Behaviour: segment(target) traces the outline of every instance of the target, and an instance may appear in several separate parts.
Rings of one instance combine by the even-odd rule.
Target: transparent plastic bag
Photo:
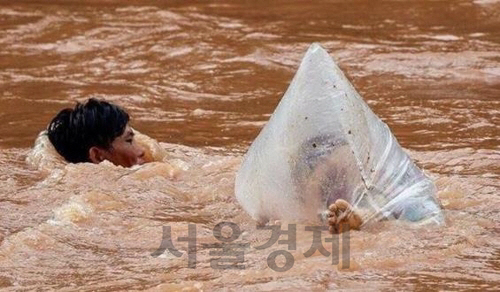
[[[248,150],[236,177],[235,192],[237,199],[247,212],[256,220],[263,223],[271,219],[280,219],[297,222],[317,221],[330,204],[341,198],[347,201],[360,211],[364,223],[385,218],[401,218],[411,221],[443,223],[443,217],[436,196],[436,189],[433,183],[412,161],[400,146],[386,124],[377,117],[363,100],[325,50],[314,43],[309,49],[289,87],[270,119]]]

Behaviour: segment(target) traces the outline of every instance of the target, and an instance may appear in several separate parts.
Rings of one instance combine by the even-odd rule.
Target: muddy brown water
[[[150,289],[154,291],[243,290],[465,290],[498,291],[500,287],[500,142],[500,2],[491,0],[461,1],[231,1],[0,1],[0,288],[8,290],[54,290],[110,291]],[[284,248],[278,244],[263,250],[254,248],[269,239],[269,232],[258,230],[233,197],[234,176],[244,152],[274,110],[311,42],[320,42],[336,60],[377,115],[388,124],[403,147],[429,175],[435,179],[447,221],[445,227],[417,228],[398,222],[382,222],[350,234],[350,265],[335,264],[318,252],[309,257],[305,256],[313,237],[299,224],[294,266],[288,272],[276,272],[268,267],[266,259],[272,251]],[[35,138],[60,109],[91,97],[105,98],[128,109],[135,129],[161,142],[141,137],[158,161],[133,169],[118,168],[108,163],[67,165],[57,160],[51,150],[40,146],[32,152]],[[217,243],[211,229],[222,220],[237,223],[243,232],[237,242],[250,245],[244,248],[244,269],[217,270],[209,266],[213,257],[205,244]],[[187,243],[174,240],[187,235],[189,222],[197,224],[197,269],[188,268]],[[175,245],[184,254],[178,258],[168,253],[152,258],[162,239],[162,226],[171,226]]]

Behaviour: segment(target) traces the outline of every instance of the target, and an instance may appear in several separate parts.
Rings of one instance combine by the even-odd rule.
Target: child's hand
[[[329,228],[330,233],[341,233],[346,231],[349,229],[359,230],[362,224],[362,220],[360,216],[354,211],[352,207],[346,200],[339,199],[334,203],[329,206],[328,218]]]

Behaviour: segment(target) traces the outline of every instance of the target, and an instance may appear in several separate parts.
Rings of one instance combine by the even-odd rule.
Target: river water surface
[[[500,43],[500,2],[489,0],[466,1],[258,1],[119,1],[40,0],[36,1],[0,1],[0,287],[8,290],[55,289],[91,291],[126,290],[268,290],[374,290],[429,289],[499,291],[500,287]],[[310,257],[303,256],[311,244],[312,235],[299,225],[294,265],[287,273],[270,270],[265,259],[272,251],[285,248],[277,244],[266,250],[254,249],[270,237],[270,232],[259,230],[234,199],[234,178],[243,154],[267,120],[284,93],[309,44],[318,41],[338,63],[377,115],[386,122],[409,155],[436,181],[447,224],[437,228],[417,228],[398,222],[382,222],[350,234],[350,264],[338,266],[318,252]],[[41,140],[32,152],[36,137],[59,110],[90,97],[104,98],[125,107],[132,116],[132,127],[157,141],[140,136],[155,162],[127,170],[107,163],[64,165]],[[246,245],[244,269],[213,270],[208,244],[217,243],[211,229],[222,220],[237,223],[243,233],[236,242]],[[188,268],[187,243],[175,240],[188,234],[188,223],[197,223],[197,269]],[[162,226],[171,226],[174,245],[184,254],[178,258],[167,252],[158,257],[150,256],[162,239]]]

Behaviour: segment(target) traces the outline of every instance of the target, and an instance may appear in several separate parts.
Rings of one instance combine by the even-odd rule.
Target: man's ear
[[[105,158],[104,152],[101,148],[94,146],[92,146],[89,150],[89,159],[92,163],[96,163],[97,164],[101,162],[106,159]]]

